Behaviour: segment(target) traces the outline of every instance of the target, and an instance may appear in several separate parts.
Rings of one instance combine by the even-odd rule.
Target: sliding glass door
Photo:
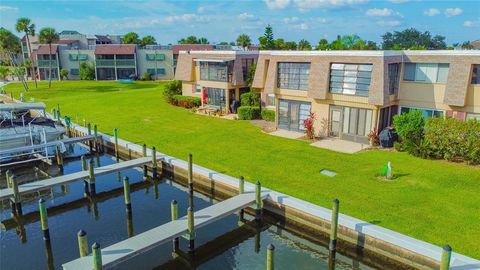
[[[278,128],[283,129],[294,131],[298,131],[302,132],[305,130],[303,124],[304,120],[308,118],[311,108],[311,104],[306,102],[302,102],[289,100],[284,100],[280,99],[279,101],[278,124]]]
[[[335,137],[339,137],[342,139],[364,143],[368,143],[368,134],[372,128],[372,110],[350,107],[330,106],[330,135]]]

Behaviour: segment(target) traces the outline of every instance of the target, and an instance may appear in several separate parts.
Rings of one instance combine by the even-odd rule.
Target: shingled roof
[[[39,55],[46,55],[50,54],[49,46],[47,45],[40,45],[36,51],[36,54]],[[51,53],[52,55],[57,53],[58,49],[58,46],[56,45],[51,45]]]
[[[95,50],[95,54],[104,54],[108,55],[111,54],[120,55],[124,55],[135,54],[136,46],[137,45],[127,44],[106,44],[104,45],[96,45]]]

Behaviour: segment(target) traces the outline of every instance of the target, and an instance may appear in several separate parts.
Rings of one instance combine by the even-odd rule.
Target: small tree
[[[95,67],[84,62],[85,63],[81,63],[80,66],[79,75],[81,80],[94,80],[95,78]]]
[[[67,79],[68,79],[69,71],[65,69],[61,69],[60,72],[60,77],[62,80]]]
[[[138,34],[134,32],[130,32],[126,34],[122,37],[122,40],[121,40],[123,44],[140,44],[141,40],[139,38]]]
[[[306,119],[305,119],[303,123],[305,130],[306,137],[309,139],[315,139],[315,132],[314,125],[316,118],[316,116],[314,112],[310,112],[309,117]]]
[[[165,86],[163,94],[167,100],[167,101],[171,103],[175,95],[181,95],[182,93],[182,82],[178,80],[174,80],[170,82]]]
[[[259,38],[260,45],[260,49],[265,50],[271,50],[275,49],[275,43],[274,39],[273,30],[271,26],[269,25],[267,25],[263,36]]]
[[[4,66],[0,66],[0,79],[4,80],[8,79],[7,78],[11,73],[10,69],[8,67]]]
[[[298,50],[304,50],[302,51],[311,50],[312,48],[312,47],[309,41],[308,41],[304,39],[303,39],[299,41],[298,46]]]
[[[237,40],[237,46],[239,46],[245,49],[247,49],[250,45],[251,47],[251,42],[250,37],[246,34],[242,34],[238,36],[236,42]]]
[[[156,44],[156,41],[154,37],[150,35],[146,35],[148,36],[144,36],[140,42],[141,47],[143,47],[143,48],[147,45],[152,45]]]
[[[402,142],[402,148],[411,154],[418,156],[421,152],[423,138],[424,134],[424,130],[425,122],[422,116],[422,112],[417,110],[413,110],[407,113],[403,113],[400,115],[396,115],[393,120],[396,131],[400,138]]]

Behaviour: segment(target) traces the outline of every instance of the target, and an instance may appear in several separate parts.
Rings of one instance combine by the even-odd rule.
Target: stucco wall
[[[60,50],[59,56],[60,60],[60,68],[63,69],[67,70],[69,72],[68,79],[73,80],[78,80],[80,79],[79,75],[72,75],[71,73],[71,69],[79,69],[79,65],[80,65],[79,61],[73,61],[69,59],[69,55],[72,54],[76,55],[79,54],[87,54],[89,58],[85,61],[81,61],[82,63],[85,62],[91,65],[93,65],[95,61],[95,57],[94,52],[93,50]]]
[[[160,80],[170,80],[174,78],[173,63],[173,55],[172,50],[154,50],[139,49],[137,52],[137,57],[138,73],[140,77],[147,72],[147,69],[155,69],[165,68],[165,75],[156,75],[153,79]],[[147,54],[165,54],[165,60],[161,61],[150,61],[146,59]]]

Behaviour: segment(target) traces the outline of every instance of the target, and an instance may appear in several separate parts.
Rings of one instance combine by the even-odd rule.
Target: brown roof
[[[79,40],[59,40],[55,43],[58,44],[71,44],[78,41]]]
[[[37,55],[41,55],[56,54],[58,50],[58,46],[56,45],[51,45],[51,54],[49,50],[49,45],[40,45],[37,50],[36,53]]]
[[[95,50],[95,54],[109,54],[124,55],[135,54],[136,45],[128,44],[109,44],[107,45],[96,45]]]
[[[192,51],[190,50],[199,51],[210,50],[214,50],[214,46],[210,44],[178,44],[172,46],[173,54],[178,54],[180,50],[181,51]]]

